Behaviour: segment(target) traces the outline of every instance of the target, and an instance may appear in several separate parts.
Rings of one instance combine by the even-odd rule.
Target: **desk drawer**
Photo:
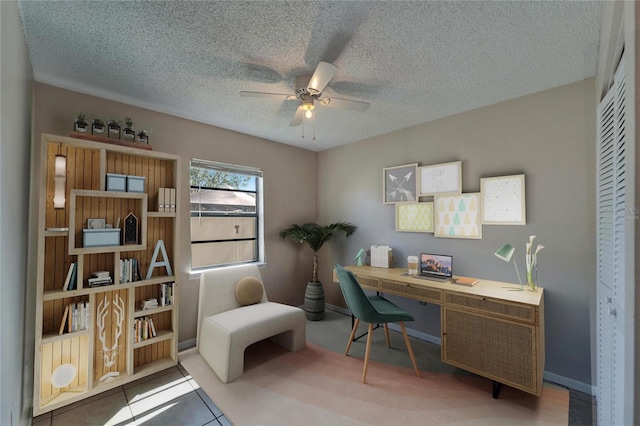
[[[433,289],[422,286],[386,280],[380,280],[380,291],[384,293],[394,294],[419,300],[434,303],[440,304],[442,299],[441,292],[440,290]]]
[[[538,323],[535,306],[533,306],[496,300],[489,298],[477,296],[472,296],[446,292],[444,296],[444,303],[448,305],[468,308],[509,318],[523,321],[534,324]]]
[[[361,276],[356,278],[361,287],[376,290],[378,290],[379,280],[374,278],[364,277]]]

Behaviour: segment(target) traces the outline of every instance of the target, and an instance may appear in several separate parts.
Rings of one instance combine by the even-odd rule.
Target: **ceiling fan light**
[[[306,103],[306,102],[301,105],[301,108],[306,111],[312,111],[315,107],[313,103],[312,102]]]
[[[313,117],[313,113],[312,110],[308,109],[310,110],[306,110],[305,115],[305,117],[309,119]]]

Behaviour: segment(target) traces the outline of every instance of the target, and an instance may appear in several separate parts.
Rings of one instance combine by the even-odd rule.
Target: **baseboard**
[[[196,346],[197,341],[196,338],[194,338],[181,342],[178,343],[178,351],[182,351]]]
[[[596,387],[589,384],[585,383],[572,379],[547,371],[545,371],[543,375],[543,380],[563,386],[592,396],[596,395]]]
[[[592,396],[596,394],[596,390],[595,386],[572,379],[547,371],[543,372],[543,380],[563,386]],[[441,346],[441,338],[423,332],[417,331],[407,327],[407,334],[418,339],[436,344]],[[327,309],[347,315],[351,315],[351,313],[348,309],[329,304],[325,305]],[[396,323],[390,323],[388,328],[401,333],[401,328]]]

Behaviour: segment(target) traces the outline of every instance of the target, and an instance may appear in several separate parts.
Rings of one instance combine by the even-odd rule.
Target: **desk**
[[[494,384],[504,384],[538,396],[541,394],[545,359],[544,338],[544,306],[543,289],[539,288],[537,292],[523,291],[510,291],[507,287],[519,287],[515,284],[483,280],[471,287],[450,283],[443,283],[407,276],[404,268],[381,268],[351,265],[344,267],[356,275],[361,287],[379,292],[441,305],[441,361],[494,380]],[[494,386],[494,398],[499,389]],[[334,282],[338,281],[334,270]]]

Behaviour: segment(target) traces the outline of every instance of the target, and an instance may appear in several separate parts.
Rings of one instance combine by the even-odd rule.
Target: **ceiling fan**
[[[321,97],[323,91],[338,69],[335,65],[327,62],[320,62],[311,76],[307,75],[303,75],[296,78],[295,85],[295,94],[286,94],[259,92],[243,91],[239,92],[241,96],[261,97],[275,97],[282,98],[286,100],[298,100],[300,104],[297,109],[290,123],[290,126],[297,126],[302,124],[304,116],[311,118],[313,114],[316,104],[353,111],[364,112],[370,107],[369,103],[358,101],[337,98]]]

